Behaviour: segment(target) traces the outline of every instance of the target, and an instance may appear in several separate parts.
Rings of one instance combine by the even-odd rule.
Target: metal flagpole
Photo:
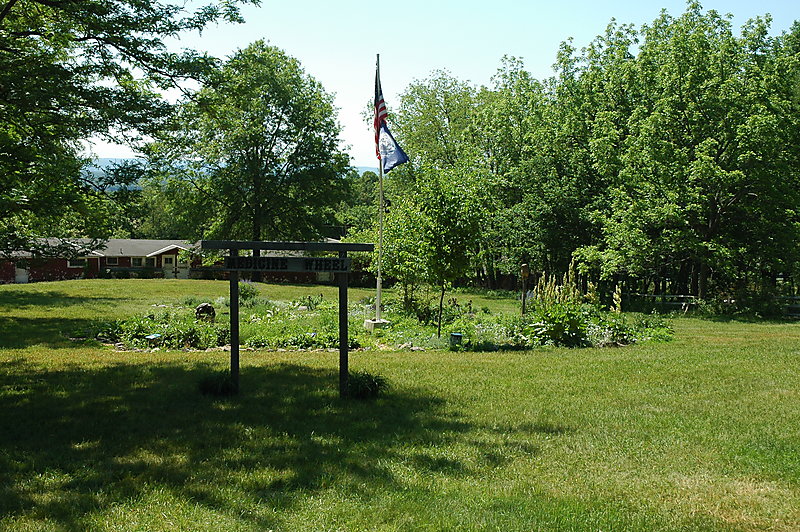
[[[383,195],[383,175],[384,175],[382,158],[379,156],[378,160],[379,164],[379,202],[378,206],[379,228],[378,257],[378,261],[376,287],[376,311],[375,318],[376,322],[380,322],[382,318],[381,313],[382,280],[381,275],[383,248],[383,217],[384,211],[383,204],[384,200]],[[376,54],[376,79],[380,80],[379,65],[379,54]],[[380,155],[380,150],[378,145],[378,152]]]
[[[383,167],[382,160],[379,160],[379,231],[378,254],[377,282],[376,303],[376,321],[380,322],[382,318],[381,315],[381,303],[382,281],[381,274],[383,250],[383,222],[384,208],[383,185]]]
[[[375,115],[376,154],[379,162],[379,231],[377,277],[376,282],[376,307],[375,320],[365,320],[365,327],[369,330],[386,325],[387,321],[382,319],[381,312],[382,284],[383,234],[384,206],[384,195],[383,184],[384,174],[400,164],[409,163],[409,158],[397,143],[391,134],[385,121],[387,113],[380,83],[380,55],[376,54]],[[381,150],[381,140],[383,140],[383,150]]]

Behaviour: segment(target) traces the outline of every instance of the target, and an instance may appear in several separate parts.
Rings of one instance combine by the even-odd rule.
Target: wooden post
[[[230,325],[231,341],[230,364],[230,376],[235,389],[238,394],[239,387],[239,285],[239,271],[230,271]],[[236,249],[230,249],[231,256],[238,256],[238,250]]]
[[[528,279],[530,274],[530,270],[528,264],[522,264],[521,267],[522,287],[521,310],[521,314],[525,316],[526,310],[527,291],[527,287]]]
[[[349,346],[348,329],[348,272],[338,273],[339,301],[339,342],[340,346],[339,353],[339,390],[341,399],[348,397],[349,364],[348,357]],[[347,258],[347,252],[345,251],[339,251],[339,258]]]

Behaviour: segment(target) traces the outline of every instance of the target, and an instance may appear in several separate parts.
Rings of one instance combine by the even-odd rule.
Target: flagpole
[[[409,163],[409,158],[392,136],[386,123],[387,112],[380,84],[380,55],[376,54],[375,107],[375,117],[374,126],[375,130],[376,152],[379,163],[379,184],[378,213],[379,229],[376,285],[375,320],[365,320],[365,327],[369,330],[386,325],[388,322],[382,319],[381,313],[382,283],[383,236],[384,214],[384,195],[383,184],[384,174],[400,164]]]
[[[382,318],[381,313],[382,285],[381,268],[382,270],[383,242],[383,218],[384,210],[383,205],[384,201],[383,194],[383,177],[384,175],[382,158],[378,157],[379,167],[379,200],[378,207],[379,229],[378,256],[378,261],[376,287],[376,311],[375,318],[376,322],[380,322]],[[379,79],[379,54],[376,54],[376,79]]]
[[[384,207],[383,184],[383,166],[382,161],[379,161],[379,234],[378,257],[377,280],[376,305],[376,321],[381,321],[381,308],[382,280],[381,274],[383,251],[383,223]]]

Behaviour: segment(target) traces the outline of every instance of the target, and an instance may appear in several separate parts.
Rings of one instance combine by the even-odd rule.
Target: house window
[[[118,257],[107,257],[106,260],[106,264],[109,266],[117,266],[119,263]]]
[[[67,265],[68,268],[83,268],[87,265],[87,260],[84,258],[81,258],[77,259],[69,259]]]
[[[172,256],[164,256],[163,259],[163,266],[165,267],[174,265],[174,257]]]
[[[143,258],[141,257],[134,257],[131,259],[131,263],[132,267],[142,267],[143,265]]]
[[[150,268],[154,268],[155,266],[155,258],[153,257],[148,257],[147,259],[146,257],[145,263],[146,267]]]

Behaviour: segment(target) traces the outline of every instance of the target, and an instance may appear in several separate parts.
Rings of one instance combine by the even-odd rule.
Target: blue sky
[[[559,44],[571,36],[579,49],[605,30],[611,19],[640,26],[653,21],[664,7],[674,17],[685,11],[685,1],[617,0],[608,1],[442,0],[397,0],[393,2],[354,0],[263,0],[260,7],[248,7],[242,10],[247,23],[208,28],[201,36],[187,35],[170,45],[209,51],[213,55],[224,57],[258,39],[265,39],[298,59],[308,73],[320,81],[327,91],[335,94],[343,131],[342,139],[357,166],[376,166],[372,133],[361,113],[372,99],[376,53],[381,55],[381,76],[385,99],[390,107],[399,103],[398,95],[415,79],[425,79],[436,69],[446,69],[459,79],[468,80],[477,85],[488,84],[504,54],[523,58],[527,70],[540,79],[550,77]],[[800,4],[795,0],[728,1],[706,0],[702,7],[733,15],[733,25],[737,30],[748,18],[769,13],[773,16],[772,28],[774,35],[788,29],[794,20],[800,19]],[[97,144],[94,152],[101,157],[130,156],[129,150]]]

